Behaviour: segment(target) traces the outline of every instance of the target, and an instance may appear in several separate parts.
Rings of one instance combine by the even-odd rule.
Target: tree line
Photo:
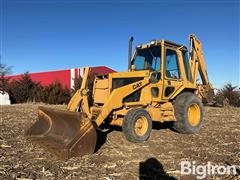
[[[41,102],[49,104],[67,104],[72,96],[81,86],[82,78],[80,77],[74,79],[74,88],[70,90],[65,86],[64,88],[57,80],[51,84],[47,86],[42,86],[40,82],[33,82],[28,73],[23,74],[20,79],[11,81],[10,78],[5,77],[11,73],[11,67],[0,63],[0,91],[4,92],[8,92],[10,97],[11,103],[16,103],[37,102]],[[231,83],[226,83],[223,88],[219,89],[215,95],[214,99],[214,103],[218,105],[225,105],[225,104],[237,107],[240,107],[240,92],[237,86],[232,85]],[[90,101],[93,101],[91,97],[93,85],[95,75],[92,71],[88,78],[88,84],[90,95]]]
[[[47,86],[43,86],[42,87],[41,82],[36,82],[32,81],[31,77],[30,77],[28,72],[24,73],[18,80],[12,80],[6,76],[11,73],[11,67],[9,67],[3,64],[0,64],[0,90],[2,93],[6,92],[9,94],[11,103],[18,103],[37,102],[41,102],[49,104],[67,104],[69,101],[72,95],[79,89],[81,85],[82,80],[81,76],[74,79],[74,86],[71,90],[66,86],[63,87],[61,83],[56,80],[56,81]],[[90,87],[93,83],[94,78],[94,74],[90,73],[89,77],[89,81],[88,83]]]

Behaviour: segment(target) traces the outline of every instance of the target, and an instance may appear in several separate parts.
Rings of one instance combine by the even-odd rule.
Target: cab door
[[[171,99],[176,95],[177,91],[181,91],[183,87],[183,83],[182,76],[183,78],[180,68],[181,59],[180,55],[180,51],[173,47],[165,47],[164,55],[163,72],[163,84],[162,99],[165,100]]]
[[[151,101],[156,102],[162,101],[161,100],[161,99],[163,83],[161,75],[162,63],[162,45],[158,45],[158,48],[154,57],[152,60],[152,66],[154,70],[154,71],[151,72],[151,83],[149,84],[149,88],[151,99]]]
[[[144,101],[151,103],[152,102],[157,102],[161,101],[162,93],[162,85],[163,83],[161,75],[162,63],[162,46],[160,45],[154,45],[156,46],[152,46],[149,52],[149,57],[151,57],[148,62],[149,64],[144,65],[149,68],[147,69],[151,69],[151,73],[150,71],[151,77],[151,82],[148,86],[144,87],[141,91],[141,100]]]

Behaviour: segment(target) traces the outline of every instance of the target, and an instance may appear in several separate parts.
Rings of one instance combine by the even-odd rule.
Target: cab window
[[[133,63],[135,66],[135,70],[147,70],[156,71],[160,71],[161,61],[161,47],[159,46],[151,46],[151,47],[143,49],[141,49],[137,50],[135,57],[133,61]]]
[[[185,70],[186,76],[188,81],[192,82],[192,78],[191,73],[189,61],[188,52],[186,51],[182,51],[182,56]]]
[[[176,51],[175,51],[171,49],[166,49],[166,76],[167,78],[180,79],[180,75],[178,61],[177,55]]]

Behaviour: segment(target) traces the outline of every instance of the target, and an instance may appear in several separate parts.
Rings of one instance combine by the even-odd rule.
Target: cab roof
[[[187,47],[181,44],[178,44],[174,42],[166,40],[152,40],[148,43],[142,44],[137,45],[136,49],[143,49],[147,48],[151,46],[161,45],[161,44],[163,41],[165,45],[177,48],[180,48],[181,47],[187,50]]]

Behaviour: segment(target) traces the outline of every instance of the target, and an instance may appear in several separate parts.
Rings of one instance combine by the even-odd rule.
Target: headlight
[[[151,40],[150,43],[150,45],[153,45],[157,42],[155,40]]]
[[[140,44],[136,46],[138,47],[136,48],[140,48],[139,49],[143,46]]]

